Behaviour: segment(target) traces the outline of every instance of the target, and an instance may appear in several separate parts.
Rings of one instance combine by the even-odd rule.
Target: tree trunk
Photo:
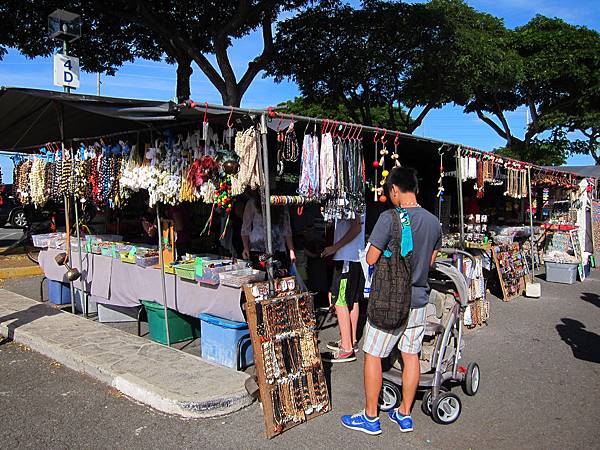
[[[193,70],[191,66],[191,59],[178,59],[177,73],[176,92],[177,99],[180,104],[190,99],[191,94],[190,80]]]
[[[239,107],[241,104],[241,99],[242,95],[237,84],[233,83],[226,83],[226,91],[221,93],[223,105],[228,106]]]

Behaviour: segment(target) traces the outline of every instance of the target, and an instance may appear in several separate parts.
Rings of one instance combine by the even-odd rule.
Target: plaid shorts
[[[421,308],[410,309],[408,320],[406,328],[388,331],[382,330],[375,327],[367,320],[364,331],[364,336],[363,351],[375,357],[386,358],[390,354],[397,343],[400,351],[405,353],[416,354],[420,353],[425,330],[426,318],[426,307]]]

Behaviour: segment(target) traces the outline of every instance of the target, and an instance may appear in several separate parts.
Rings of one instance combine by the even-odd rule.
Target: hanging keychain
[[[399,143],[399,132],[396,132],[396,135],[394,141],[394,150],[391,156],[392,161],[393,160],[395,167],[401,167],[401,162],[400,164],[399,158],[398,151],[397,151]]]
[[[379,129],[376,130],[375,136],[373,140],[375,145],[374,144],[375,150],[375,156],[374,160],[372,164],[374,169],[374,184],[371,189],[374,193],[374,201],[378,201],[379,192],[378,179],[378,168],[380,167],[378,147],[378,137]]]
[[[378,199],[380,203],[387,203],[387,198],[384,194],[384,187],[386,180],[387,176],[389,175],[389,171],[385,169],[385,157],[389,152],[386,147],[387,141],[385,137],[388,131],[384,129],[384,133],[381,138],[382,148],[380,151],[381,158],[379,162],[382,170],[382,178],[380,182],[379,193],[379,197]]]

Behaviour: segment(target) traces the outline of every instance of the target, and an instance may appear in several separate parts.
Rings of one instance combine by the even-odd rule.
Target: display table
[[[82,253],[83,267],[80,267],[78,254],[75,249],[72,253],[72,266],[80,270],[82,277],[73,283],[75,288],[82,289],[90,295],[93,301],[108,305],[131,307],[140,307],[140,300],[149,300],[162,304],[161,271],[155,268],[144,268],[102,255]],[[200,313],[208,313],[219,317],[236,321],[245,322],[241,307],[241,289],[224,286],[211,287],[184,280],[172,274],[165,274],[167,301],[167,306],[183,314],[198,317]],[[40,250],[38,261],[46,277],[50,280],[66,282],[66,267],[55,264],[55,256],[65,251],[53,249]]]

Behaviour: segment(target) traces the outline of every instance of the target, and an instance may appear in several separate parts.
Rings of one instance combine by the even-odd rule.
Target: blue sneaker
[[[364,410],[360,412],[353,415],[345,415],[341,417],[341,421],[343,426],[350,429],[360,431],[370,435],[377,435],[381,434],[381,430],[380,419],[370,420],[366,417]]]
[[[413,431],[413,421],[411,416],[403,416],[395,409],[387,413],[391,421],[398,424],[402,433],[404,433]]]

